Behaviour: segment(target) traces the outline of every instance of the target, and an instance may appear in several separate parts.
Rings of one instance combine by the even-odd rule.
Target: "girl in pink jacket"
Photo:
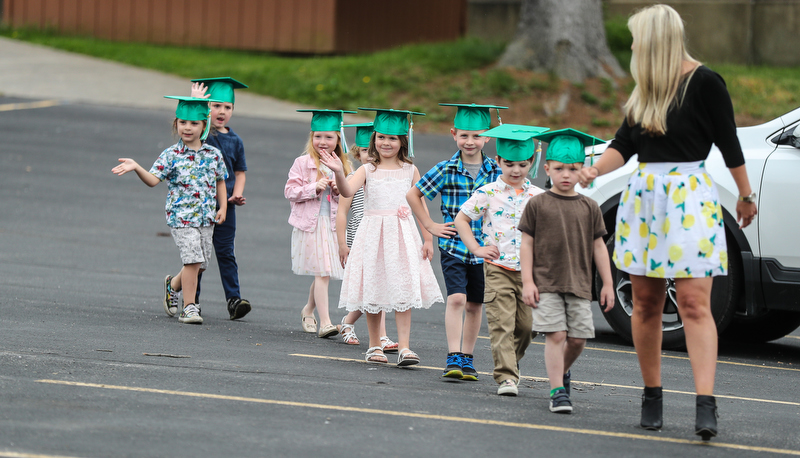
[[[342,110],[297,110],[312,112],[311,132],[303,154],[295,160],[289,172],[284,192],[291,205],[289,223],[293,226],[291,247],[292,269],[295,274],[315,276],[311,285],[307,304],[301,309],[301,325],[304,332],[317,333],[317,321],[314,316],[315,308],[319,316],[319,325],[318,337],[324,338],[338,334],[338,327],[332,324],[329,314],[328,289],[330,278],[341,279],[344,272],[338,257],[339,251],[335,229],[336,216],[338,205],[338,192],[332,171],[320,162],[320,150],[330,151],[341,159],[349,174],[350,165],[341,143]]]

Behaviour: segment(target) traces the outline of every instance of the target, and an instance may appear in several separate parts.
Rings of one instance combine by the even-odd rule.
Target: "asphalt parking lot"
[[[235,116],[231,125],[244,139],[247,152],[247,205],[238,210],[237,254],[243,293],[255,307],[242,321],[228,321],[215,263],[203,279],[203,326],[182,325],[165,315],[160,300],[162,279],[180,268],[177,252],[163,219],[164,184],[151,190],[133,176],[117,177],[110,172],[118,157],[133,157],[147,168],[163,148],[173,143],[169,133],[172,111],[59,102],[0,97],[0,171],[0,336],[0,457],[316,456],[673,456],[679,454],[706,456],[800,455],[797,431],[800,400],[794,388],[800,366],[800,333],[763,345],[724,344],[720,350],[717,383],[721,436],[704,445],[693,437],[694,395],[688,359],[683,352],[664,352],[665,427],[660,433],[637,429],[641,386],[635,354],[597,317],[598,333],[573,370],[575,414],[566,416],[549,413],[542,337],[535,339],[520,367],[524,377],[519,398],[496,396],[485,322],[476,352],[479,382],[445,382],[440,375],[446,349],[443,304],[412,314],[412,346],[423,362],[410,370],[364,364],[365,343],[358,347],[300,332],[299,311],[306,299],[311,279],[290,273],[288,205],[281,193],[289,167],[305,143],[308,123]],[[423,171],[453,153],[452,138],[420,134],[416,140],[417,166]],[[331,282],[332,319],[338,322],[343,313],[336,308],[339,284]],[[366,341],[366,326],[361,320],[355,331]],[[387,325],[390,336],[396,335],[391,317]]]

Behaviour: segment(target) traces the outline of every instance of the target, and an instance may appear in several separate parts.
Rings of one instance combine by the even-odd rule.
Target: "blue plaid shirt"
[[[472,178],[463,166],[460,150],[449,160],[440,162],[425,174],[416,184],[421,193],[431,201],[441,192],[441,210],[444,223],[453,222],[462,205],[472,194],[476,190],[486,184],[496,181],[501,171],[496,161],[481,153],[483,159],[481,168],[476,179]],[[444,238],[438,238],[438,245],[440,249],[468,264],[481,264],[483,260],[474,256],[469,252],[459,236],[456,235],[448,239]],[[478,241],[482,240],[482,219],[471,222],[473,234]]]

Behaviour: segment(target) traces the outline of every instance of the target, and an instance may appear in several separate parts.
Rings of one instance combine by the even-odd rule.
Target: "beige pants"
[[[524,304],[522,297],[522,284],[520,272],[512,271],[484,262],[485,281],[484,300],[494,365],[493,377],[498,384],[510,378],[518,383],[519,379],[518,363],[524,355],[531,341],[532,321],[532,315],[531,308]]]

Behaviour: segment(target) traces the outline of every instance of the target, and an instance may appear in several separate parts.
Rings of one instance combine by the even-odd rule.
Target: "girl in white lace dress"
[[[374,162],[361,166],[348,181],[344,173],[341,161],[335,156],[326,152],[320,152],[321,161],[333,171],[341,196],[350,197],[363,185],[365,191],[364,214],[351,249],[344,273],[339,306],[350,311],[359,310],[367,314],[370,345],[365,360],[370,363],[386,363],[387,359],[381,348],[380,333],[380,312],[394,311],[399,343],[397,366],[407,366],[420,363],[418,355],[409,349],[411,316],[411,308],[429,308],[434,302],[444,302],[430,263],[432,256],[432,236],[426,232],[424,246],[405,196],[407,192],[420,177],[419,172],[408,157],[408,112],[378,111],[374,125],[375,132],[370,141],[369,153]]]

